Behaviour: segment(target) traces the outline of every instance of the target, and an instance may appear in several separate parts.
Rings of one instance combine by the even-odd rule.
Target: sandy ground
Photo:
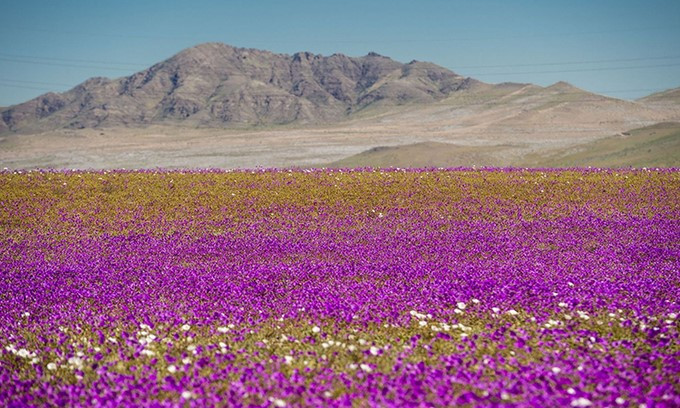
[[[556,149],[566,149],[643,126],[665,121],[680,121],[680,106],[651,107],[635,103],[603,98],[572,102],[552,99],[526,91],[504,96],[500,99],[474,104],[452,98],[433,105],[370,111],[352,120],[331,126],[275,127],[251,130],[217,129],[202,129],[160,126],[132,129],[128,128],[71,130],[67,129],[35,134],[14,134],[0,136],[0,167],[14,168],[77,168],[81,169],[178,167],[193,168],[319,167],[377,146],[393,146],[428,141],[450,143],[462,146],[484,146],[491,150],[489,162],[475,165],[510,165],[529,155],[554,154]]]

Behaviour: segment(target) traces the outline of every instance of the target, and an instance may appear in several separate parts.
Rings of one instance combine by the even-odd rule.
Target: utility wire
[[[644,65],[623,67],[619,66],[613,67],[602,67],[559,70],[535,71],[513,72],[490,72],[484,73],[480,72],[474,73],[467,73],[467,75],[479,77],[486,76],[517,75],[540,74],[568,73],[581,72],[591,72],[629,70],[640,69],[670,67],[680,66],[680,63],[671,63],[667,64],[662,64]],[[73,68],[96,69],[111,71],[118,71],[129,72],[132,70],[118,67],[109,67],[74,64],[68,64],[52,62],[46,62],[0,57],[0,61],[39,65],[68,67]],[[426,71],[426,69],[416,68],[411,68],[411,70],[419,70]],[[447,67],[441,67],[451,70],[457,70],[457,68]],[[231,76],[245,74],[236,74],[228,74]]]
[[[42,60],[62,62],[69,62],[84,63],[93,64],[116,65],[121,65],[135,67],[148,67],[153,64],[132,63],[128,62],[107,61],[79,59],[61,58],[38,56],[21,55],[17,54],[0,53],[0,57],[11,58],[26,60]]]
[[[622,67],[612,67],[590,68],[579,69],[561,70],[536,71],[516,72],[488,73],[474,73],[469,75],[476,76],[489,76],[512,75],[541,74],[563,73],[584,72],[607,71],[613,71],[639,69],[669,67],[680,66],[680,63],[672,63],[668,64],[648,65]]]
[[[56,66],[74,68],[97,69],[101,70],[114,71],[122,71],[126,72],[135,71],[132,69],[127,69],[118,67],[102,66],[85,65],[77,64],[69,64],[53,62],[25,60],[21,59],[13,58],[0,57],[0,61],[19,63],[37,65],[52,66]]]
[[[628,62],[662,60],[679,59],[680,55],[658,55],[656,56],[615,59],[586,60],[559,61],[516,64],[480,65],[470,65],[456,66],[456,68],[446,68],[451,69],[465,69],[472,68],[476,69],[493,68],[506,68],[521,67],[544,66],[577,65],[619,62]],[[4,58],[9,61],[22,62],[40,64],[47,62],[48,64],[52,61],[71,63],[101,64],[109,68],[108,65],[117,65],[141,68],[148,68],[154,64],[149,63],[114,61],[93,60],[49,57],[1,53],[0,51],[0,59]],[[98,68],[97,66],[85,65],[77,65],[90,68]],[[70,63],[69,67],[74,66]]]
[[[68,84],[55,82],[30,81],[26,80],[12,79],[4,78],[0,78],[0,81],[14,83],[21,83],[30,84],[45,85],[62,86],[71,88],[75,86],[75,85]]]
[[[477,69],[484,68],[502,68],[521,67],[544,66],[576,65],[589,64],[620,62],[628,62],[652,60],[658,60],[675,59],[680,58],[680,55],[671,55],[667,56],[658,56],[634,58],[616,59],[592,60],[569,61],[555,62],[532,63],[518,64],[494,65],[484,65],[462,66],[457,66],[458,69],[465,68],[473,68]]]
[[[396,38],[382,39],[372,38],[367,40],[346,39],[329,39],[306,37],[303,42],[308,42],[328,44],[343,43],[368,44],[385,43],[402,43],[407,42],[412,43],[425,42],[423,43],[457,41],[484,41],[525,38],[536,38],[537,34],[514,34],[498,36],[478,36],[456,37],[441,36],[426,38]],[[30,27],[5,25],[3,29],[31,32],[51,33],[56,34],[95,37],[166,40],[183,40],[196,41],[206,37],[198,33],[194,36],[165,36],[141,34],[122,34],[65,30],[53,30]],[[680,28],[677,24],[669,26],[658,26],[636,27],[606,30],[548,33],[541,33],[540,38],[557,37],[586,36],[629,32],[658,31]],[[259,40],[239,38],[242,43],[301,43],[299,39],[290,40],[271,38]]]

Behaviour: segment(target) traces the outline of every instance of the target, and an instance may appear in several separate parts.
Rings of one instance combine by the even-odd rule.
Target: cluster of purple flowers
[[[513,170],[458,170],[403,171],[121,172],[7,172],[0,174],[0,401],[3,406],[199,406],[210,405],[247,406],[614,406],[631,407],[680,406],[679,300],[680,296],[680,174],[676,171],[533,171]]]

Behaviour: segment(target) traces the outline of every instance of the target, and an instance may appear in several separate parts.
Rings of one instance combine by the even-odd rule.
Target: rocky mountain
[[[210,126],[299,123],[325,123],[337,121],[368,107],[433,102],[475,85],[478,81],[463,77],[434,64],[415,61],[404,64],[374,53],[355,58],[339,54],[324,56],[303,52],[292,55],[277,54],[261,50],[237,48],[219,43],[206,43],[184,50],[172,57],[136,74],[118,79],[92,78],[64,93],[48,93],[21,104],[6,108],[1,112],[0,131],[37,131],[61,128],[87,128],[182,123],[199,126]]]

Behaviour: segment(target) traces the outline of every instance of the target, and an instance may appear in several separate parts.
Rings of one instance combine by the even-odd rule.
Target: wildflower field
[[[383,170],[333,170],[36,172],[0,172],[0,406],[452,406],[569,406],[680,407],[680,172],[676,170],[523,170],[519,169]]]

